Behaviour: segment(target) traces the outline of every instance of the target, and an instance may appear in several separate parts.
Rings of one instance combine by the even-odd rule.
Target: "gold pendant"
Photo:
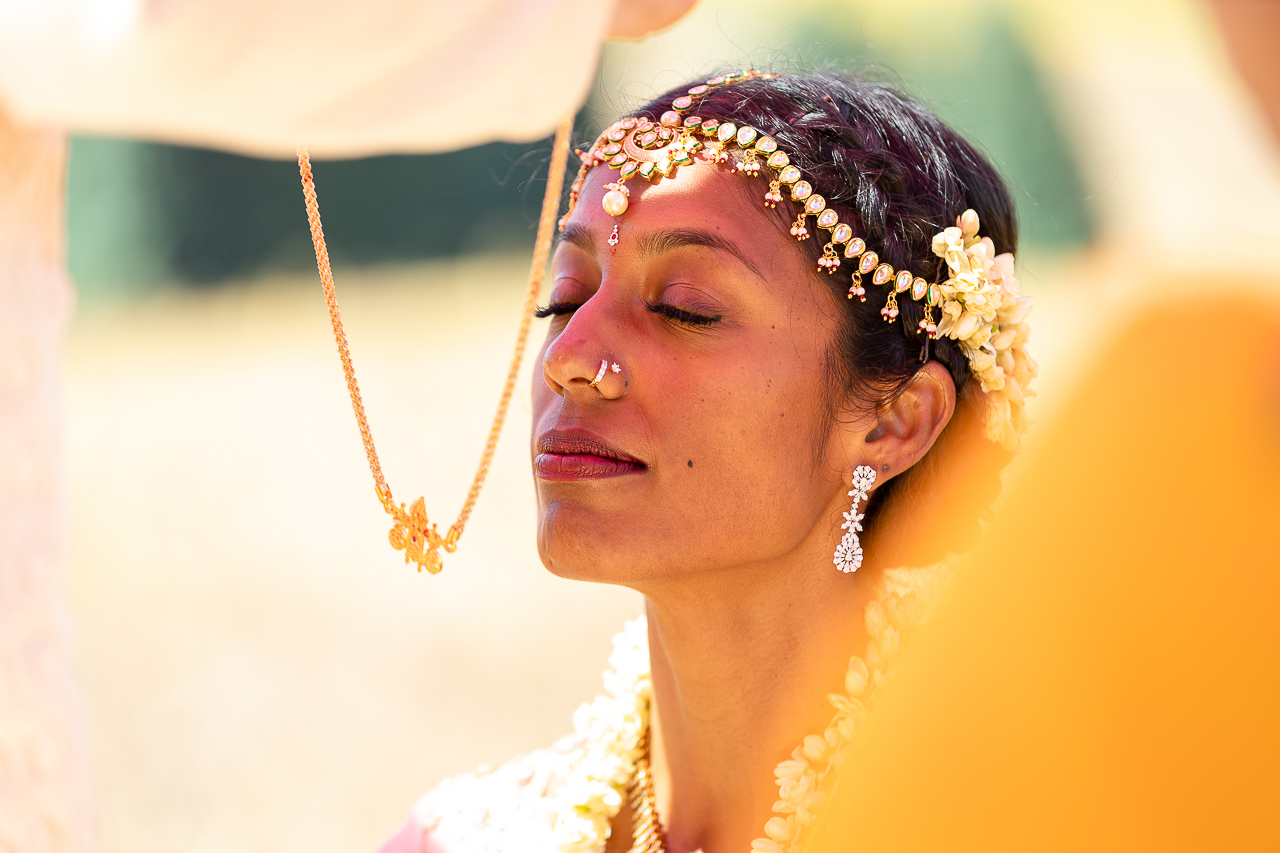
[[[419,497],[407,511],[404,504],[396,505],[389,491],[376,486],[378,496],[385,509],[393,517],[393,524],[388,534],[389,541],[393,548],[405,552],[405,563],[415,562],[420,573],[424,568],[432,575],[442,570],[441,548],[450,553],[456,549],[457,529],[452,527],[446,536],[440,535],[435,524],[429,523],[423,498]]]
[[[409,509],[395,503],[383,475],[365,413],[341,320],[328,253],[324,239],[310,161],[305,148],[298,149],[298,160],[308,220],[322,286],[352,405],[379,500],[394,521],[387,538],[394,549],[405,551],[405,563],[415,562],[419,572],[424,568],[431,574],[441,572],[443,562],[440,549],[453,554],[487,476],[499,434],[503,426],[524,354],[531,321],[550,252],[553,232],[574,118],[572,112],[562,120],[557,130],[538,228],[522,322],[500,403],[491,426],[487,443],[458,519],[443,538],[427,518],[424,499],[419,497]]]

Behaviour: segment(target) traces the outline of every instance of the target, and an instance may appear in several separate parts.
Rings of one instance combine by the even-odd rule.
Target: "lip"
[[[537,442],[538,452],[533,461],[535,475],[540,479],[552,481],[574,481],[604,479],[640,473],[647,470],[647,465],[639,459],[616,448],[598,436],[584,430],[554,431],[542,433]]]

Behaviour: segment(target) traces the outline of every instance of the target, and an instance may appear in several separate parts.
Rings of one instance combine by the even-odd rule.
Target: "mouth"
[[[582,431],[563,432],[553,431],[542,434],[537,443],[538,452],[534,459],[534,472],[539,479],[554,481],[569,481],[602,479],[644,472],[648,468],[642,461],[617,449],[598,437]]]

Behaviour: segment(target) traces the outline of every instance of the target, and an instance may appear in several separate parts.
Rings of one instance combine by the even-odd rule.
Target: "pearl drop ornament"
[[[605,194],[602,200],[602,206],[605,212],[611,216],[618,216],[624,213],[628,209],[629,203],[628,195],[616,189],[610,191]]]

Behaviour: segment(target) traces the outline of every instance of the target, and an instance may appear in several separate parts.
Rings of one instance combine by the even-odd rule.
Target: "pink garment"
[[[62,339],[72,306],[72,293],[63,268],[63,210],[66,140],[59,132],[13,126],[0,107],[0,850],[27,853],[89,853],[94,849],[89,758],[79,693],[71,672],[72,636],[61,589],[60,569],[65,545],[67,501],[63,483],[62,404]]]
[[[401,829],[385,842],[378,853],[425,853],[428,849],[429,840],[425,829],[415,814],[411,814],[409,818]]]

